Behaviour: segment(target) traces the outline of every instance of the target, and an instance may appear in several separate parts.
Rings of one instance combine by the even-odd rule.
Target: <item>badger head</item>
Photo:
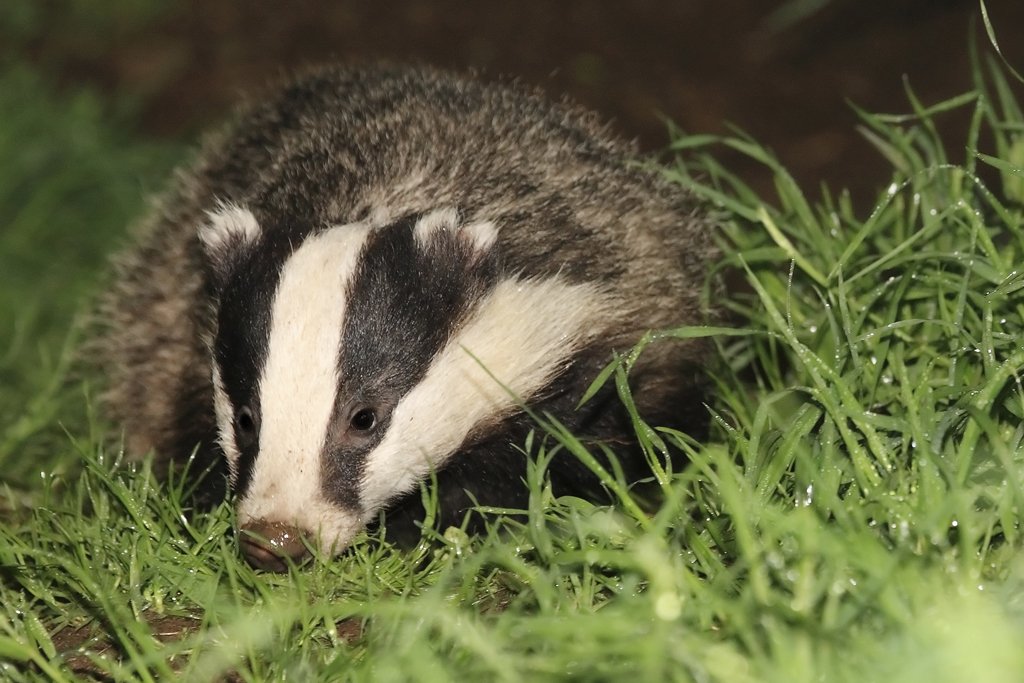
[[[529,278],[502,270],[497,225],[487,221],[462,221],[454,209],[441,209],[381,225],[353,223],[297,232],[281,226],[261,226],[252,212],[236,205],[220,205],[200,231],[216,301],[216,331],[211,343],[214,400],[219,436],[234,489],[242,548],[255,566],[282,570],[288,560],[305,559],[307,543],[329,554],[339,553],[380,511],[452,461],[476,435],[493,428],[551,382],[598,331],[612,304],[596,287],[552,277]]]

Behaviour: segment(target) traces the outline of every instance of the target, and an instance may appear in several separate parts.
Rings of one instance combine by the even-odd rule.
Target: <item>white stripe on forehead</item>
[[[371,229],[364,224],[335,227],[309,238],[285,261],[273,302],[267,356],[259,385],[261,422],[258,455],[254,464],[251,482],[237,509],[240,523],[256,519],[281,521],[332,537],[350,524],[338,517],[338,510],[327,502],[320,490],[320,458],[337,392],[339,350],[346,305],[345,291],[357,268],[358,257]]]
[[[362,490],[363,519],[368,520],[386,503],[411,489],[446,462],[476,426],[514,411],[517,402],[509,393],[528,400],[557,374],[585,342],[597,335],[615,315],[615,301],[589,285],[570,285],[555,278],[535,281],[507,280],[500,282],[450,343],[435,358],[425,377],[396,405],[386,437],[368,456]]]

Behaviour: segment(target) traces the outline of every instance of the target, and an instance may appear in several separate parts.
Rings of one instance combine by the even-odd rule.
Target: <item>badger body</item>
[[[491,84],[420,67],[316,70],[247,107],[228,129],[208,140],[194,164],[181,172],[145,222],[139,240],[119,257],[114,284],[103,301],[100,346],[110,387],[105,397],[110,416],[124,427],[126,451],[180,461],[198,450],[201,460],[226,463],[248,558],[256,565],[276,569],[305,552],[301,539],[337,554],[384,509],[391,529],[415,520],[421,481],[436,476],[443,519],[456,522],[471,505],[521,506],[525,501],[523,441],[535,424],[522,405],[552,414],[577,434],[614,445],[627,476],[641,477],[645,461],[633,448],[631,421],[610,387],[577,410],[579,398],[615,352],[627,351],[648,330],[701,322],[699,295],[713,250],[707,222],[686,192],[635,160],[635,148],[614,138],[591,114],[516,84]],[[629,377],[638,410],[647,420],[688,430],[700,429],[703,347],[698,341],[657,344],[642,355]],[[596,479],[573,455],[561,454],[548,467],[556,492],[595,497],[602,492]]]

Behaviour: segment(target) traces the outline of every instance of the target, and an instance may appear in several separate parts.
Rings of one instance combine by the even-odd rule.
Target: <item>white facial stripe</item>
[[[598,334],[614,315],[615,301],[589,285],[570,285],[553,278],[533,281],[507,280],[500,282],[458,333],[432,363],[424,378],[398,403],[383,441],[368,456],[362,489],[363,519],[368,521],[386,502],[412,489],[434,469],[438,469],[479,423],[513,411],[517,404],[511,393],[526,400],[547,384],[584,342]]]
[[[218,429],[218,441],[227,459],[230,480],[232,487],[237,483],[238,471],[238,462],[240,455],[236,445],[233,425],[234,421],[234,412],[229,398],[224,387],[218,364],[213,362],[212,378],[214,393],[214,406]]]
[[[340,534],[354,534],[360,525],[351,515],[328,503],[320,489],[320,457],[336,395],[338,380],[337,364],[346,304],[345,291],[354,274],[361,249],[371,230],[361,223],[333,228],[307,239],[284,264],[272,308],[268,353],[259,385],[261,421],[259,440],[260,448],[248,490],[238,505],[239,523],[257,519],[289,523],[324,538],[328,546]]]

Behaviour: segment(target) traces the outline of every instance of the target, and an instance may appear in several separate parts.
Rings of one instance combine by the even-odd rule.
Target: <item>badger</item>
[[[611,385],[577,405],[602,368],[651,330],[700,323],[707,314],[700,295],[714,251],[709,218],[692,196],[644,161],[593,114],[514,81],[489,81],[422,67],[380,66],[315,68],[245,105],[226,129],[214,134],[156,203],[130,246],[115,259],[113,283],[99,305],[103,328],[96,346],[108,387],[103,400],[110,418],[122,426],[125,451],[138,457],[154,451],[167,464],[191,458],[223,465],[236,510],[240,549],[254,567],[278,571],[308,558],[310,547],[335,557],[382,514],[387,530],[414,528],[423,513],[421,484],[434,481],[441,523],[458,524],[475,505],[521,508],[527,501],[525,443],[538,415],[550,415],[579,436],[614,450],[622,476],[637,479],[649,473],[629,415]],[[639,356],[628,378],[637,411],[646,420],[696,433],[705,422],[706,344],[693,340],[654,345]],[[577,458],[563,451],[547,467],[554,493],[601,498],[601,481]]]

